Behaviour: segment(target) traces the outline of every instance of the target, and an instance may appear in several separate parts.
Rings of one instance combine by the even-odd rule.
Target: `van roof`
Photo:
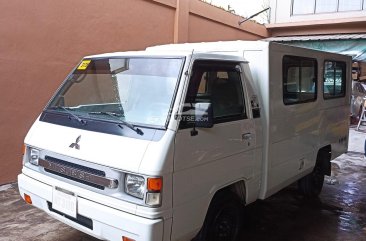
[[[118,52],[106,53],[94,55],[87,56],[84,58],[100,58],[115,57],[119,57],[142,56],[140,57],[149,56],[153,56],[160,57],[158,56],[171,57],[184,57],[190,54],[190,52],[188,51],[161,51],[157,52],[139,51],[127,51],[125,52]]]
[[[147,48],[143,51],[135,51],[119,52],[99,54],[97,55],[86,56],[86,58],[96,58],[111,57],[144,56],[153,56],[160,57],[158,56],[170,57],[185,57],[193,53],[210,54],[214,54],[234,56],[242,56],[242,50],[259,50],[267,47],[270,43],[263,41],[243,41],[239,40],[237,41],[227,41],[209,42],[193,43],[171,44],[152,46]]]
[[[258,49],[262,49],[268,46],[271,43],[264,41],[246,41],[239,40],[235,41],[225,41],[207,42],[193,43],[171,44],[161,45],[149,47],[145,50],[150,51],[155,51],[159,50],[160,51],[164,50],[179,51],[188,51],[211,52],[233,52],[247,50],[251,49],[253,50]]]

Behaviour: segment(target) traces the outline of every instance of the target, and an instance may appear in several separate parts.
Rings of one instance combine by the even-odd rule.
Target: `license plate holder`
[[[77,198],[75,194],[69,191],[56,187],[53,188],[52,203],[52,208],[58,211],[71,217],[76,218],[77,216]]]

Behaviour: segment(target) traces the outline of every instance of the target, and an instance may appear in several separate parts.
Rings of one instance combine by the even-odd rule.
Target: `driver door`
[[[174,216],[172,234],[172,241],[183,237],[188,238],[187,233],[202,226],[210,200],[216,191],[240,179],[248,178],[252,175],[254,156],[254,150],[256,139],[253,119],[248,118],[241,71],[239,62],[226,61],[196,60],[194,63],[191,77],[185,100],[185,105],[192,105],[192,103],[211,103],[213,111],[213,119],[214,125],[210,128],[196,128],[194,124],[185,122],[183,117],[176,135],[173,182],[173,198]]]

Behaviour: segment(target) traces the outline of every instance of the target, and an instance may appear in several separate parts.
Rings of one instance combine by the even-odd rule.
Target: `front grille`
[[[92,230],[93,228],[93,223],[92,219],[86,217],[78,214],[77,213],[77,217],[75,218],[67,215],[52,208],[52,203],[47,201],[48,207],[50,211],[58,214],[83,226]]]
[[[76,164],[64,161],[53,157],[47,156],[45,156],[45,158],[46,160],[54,162],[54,163],[69,167],[70,167],[81,170],[88,172],[92,174],[93,174],[105,177],[106,175],[104,171],[99,170],[91,168]]]
[[[106,175],[104,171],[99,170],[91,168],[76,164],[64,161],[53,157],[47,156],[45,156],[45,160],[64,166],[80,170],[96,175],[103,177],[107,176]],[[44,169],[45,171],[58,176],[71,180],[90,186],[104,191],[105,187],[104,186],[93,183],[63,174],[52,170],[50,170],[45,167]]]

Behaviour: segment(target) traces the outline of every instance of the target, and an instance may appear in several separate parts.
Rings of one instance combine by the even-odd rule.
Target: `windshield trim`
[[[173,92],[171,103],[169,108],[169,112],[168,112],[165,124],[165,129],[167,129],[170,122],[174,105],[176,101],[176,99],[177,93],[181,82],[182,76],[186,61],[186,57],[182,58],[182,62],[180,70],[178,76],[177,82],[175,86],[174,93]]]

